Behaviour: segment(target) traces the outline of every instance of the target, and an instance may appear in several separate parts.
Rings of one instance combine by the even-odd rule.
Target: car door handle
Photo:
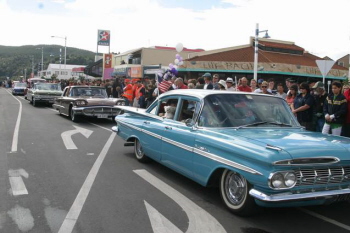
[[[144,121],[144,124],[150,124],[150,122],[148,121]]]
[[[173,128],[169,126],[165,126],[165,129],[167,129],[171,130]]]

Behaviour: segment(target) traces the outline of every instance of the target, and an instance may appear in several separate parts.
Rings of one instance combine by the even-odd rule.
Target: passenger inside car
[[[177,103],[178,100],[176,99],[170,99],[166,101],[168,102],[161,103],[160,109],[158,115],[165,118],[169,119],[173,119],[175,114]]]

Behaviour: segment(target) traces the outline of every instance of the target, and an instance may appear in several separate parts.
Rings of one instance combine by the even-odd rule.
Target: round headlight
[[[285,174],[284,178],[284,182],[287,187],[291,187],[295,185],[296,181],[296,175],[294,173],[290,172],[289,172]]]
[[[282,174],[280,173],[276,173],[276,175],[275,173],[271,179],[271,183],[274,188],[279,188],[284,185],[284,178]]]
[[[87,103],[83,100],[79,100],[75,102],[77,106],[87,105],[85,104]]]

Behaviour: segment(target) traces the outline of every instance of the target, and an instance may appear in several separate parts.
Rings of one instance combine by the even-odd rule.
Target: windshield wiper
[[[266,124],[270,124],[274,125],[283,126],[293,127],[292,125],[283,123],[273,122],[263,121],[261,122],[257,122],[250,124],[244,125],[237,127],[239,129],[245,127],[257,126],[259,125]]]

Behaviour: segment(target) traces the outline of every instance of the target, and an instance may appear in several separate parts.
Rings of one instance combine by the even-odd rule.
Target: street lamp
[[[66,69],[66,51],[67,37],[65,36],[66,37],[54,36],[50,36],[53,38],[60,38],[65,40],[65,53],[64,66],[65,64],[64,68]]]
[[[265,30],[259,31],[259,25],[257,22],[256,26],[255,37],[254,56],[254,79],[257,81],[258,62],[258,39],[259,33],[265,32],[265,36],[262,38],[270,38],[270,36],[268,34],[268,30]]]
[[[39,48],[35,48],[37,49],[41,49],[42,54],[41,61],[41,73],[40,78],[43,74],[43,64],[44,66],[43,61],[43,47]]]

